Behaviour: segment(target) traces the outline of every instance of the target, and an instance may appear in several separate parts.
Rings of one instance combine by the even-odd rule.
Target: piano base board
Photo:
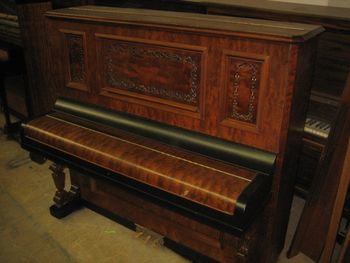
[[[102,180],[86,176],[74,170],[70,169],[71,180],[77,181],[81,192],[82,203],[87,207],[135,231],[135,224],[143,226],[165,237],[165,245],[182,255],[192,260],[198,260],[200,256],[209,260],[200,261],[202,262],[259,262],[259,251],[256,249],[259,238],[257,234],[257,226],[261,225],[260,223],[254,225],[245,233],[241,236],[236,236],[202,223],[178,213],[126,191],[116,185],[112,185],[107,183]],[[261,223],[264,220],[256,220]]]
[[[202,254],[196,252],[180,244],[175,242],[172,240],[167,238],[163,238],[164,242],[163,246],[164,246],[185,258],[191,260],[191,262],[197,262],[214,263],[219,262],[212,259]],[[136,231],[136,226],[133,222],[119,216],[90,202],[83,200],[82,201],[83,206],[121,225],[133,231]]]

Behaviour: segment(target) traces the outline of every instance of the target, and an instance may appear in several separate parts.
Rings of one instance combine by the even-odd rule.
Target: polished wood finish
[[[192,249],[222,262],[275,262],[283,246],[293,190],[292,186],[305,118],[315,55],[316,35],[323,30],[319,27],[299,24],[295,25],[248,19],[136,10],[107,9],[102,7],[80,7],[46,13],[53,29],[50,38],[51,54],[63,53],[63,56],[53,58],[57,65],[53,72],[58,81],[60,95],[82,102],[139,116],[144,118],[256,148],[277,154],[270,200],[264,210],[241,236],[223,231],[153,202],[141,198],[134,192],[98,179],[85,178],[86,174],[78,175],[83,199],[107,210],[125,217]],[[79,140],[77,133],[68,127],[56,129],[55,124],[47,130],[54,134],[49,138],[55,146],[69,145],[70,149],[83,149],[73,141]],[[71,138],[62,144],[55,136]],[[40,121],[35,120],[31,128],[34,132]],[[119,59],[126,67],[120,67],[113,59]],[[108,138],[94,133],[93,138]]]
[[[299,223],[288,254],[289,257],[295,256],[298,252],[302,252],[314,260],[318,261],[324,248],[325,242],[330,242],[324,253],[323,262],[328,262],[334,244],[336,228],[338,223],[336,219],[331,220],[334,209],[337,209],[336,214],[341,215],[347,191],[347,170],[348,164],[345,159],[350,133],[350,74],[342,98],[342,103],[338,110],[336,123],[332,130],[327,147],[322,155],[315,179],[309,194]],[[333,233],[327,241],[327,231],[333,231]]]
[[[286,82],[290,69],[284,61],[297,61],[299,52],[298,42],[319,32],[319,28],[300,25],[300,30],[286,30],[285,26],[273,26],[273,22],[257,22],[227,18],[213,17],[207,22],[207,16],[184,15],[180,17],[175,13],[169,16],[161,16],[158,24],[156,18],[159,12],[146,10],[138,14],[136,10],[126,11],[122,9],[115,11],[121,13],[118,17],[122,22],[124,17],[132,20],[132,25],[125,25],[114,18],[113,11],[108,11],[104,8],[80,7],[62,11],[53,11],[47,14],[56,27],[56,32],[76,31],[78,35],[86,33],[86,50],[89,61],[81,68],[86,68],[87,91],[70,87],[71,79],[59,79],[62,86],[60,93],[66,97],[99,105],[104,105],[108,108],[126,112],[184,128],[274,152],[280,152],[280,131],[283,124],[285,112],[280,107],[283,103],[285,92],[292,96],[293,87]],[[260,79],[254,80],[253,87],[259,91],[257,106],[257,97],[253,103],[255,123],[250,123],[234,115],[227,116],[227,111],[215,111],[211,109],[221,109],[220,105],[234,102],[230,93],[235,90],[219,88],[224,85],[235,85],[231,80],[236,73],[235,64],[246,68],[241,72],[240,85],[249,82],[249,78],[255,79],[259,76],[250,73],[249,68],[260,69]],[[112,58],[121,53],[133,52],[134,56],[131,61],[138,61],[142,67],[134,68],[130,64],[129,75],[122,74],[116,69]],[[248,114],[249,102],[252,92],[240,88],[236,99],[241,113]],[[179,63],[187,63],[183,69],[183,79],[176,79],[178,83],[173,87],[174,81],[170,75],[159,69],[173,65],[177,68]],[[67,55],[69,52],[62,34],[56,34],[52,44],[54,52],[62,49]],[[68,59],[62,56],[57,64],[62,66],[61,73],[69,68]],[[196,24],[198,28],[191,31],[180,25],[185,23]],[[152,86],[148,86],[146,76],[158,76],[159,80],[153,80]],[[97,22],[92,26],[78,21],[87,19]],[[143,65],[151,65],[153,60],[158,63],[157,68],[148,68]],[[257,39],[250,40],[251,35],[260,30]],[[137,26],[141,17],[148,18]],[[308,86],[307,79],[301,86]],[[162,87],[167,87],[174,90],[167,91]],[[116,24],[115,26],[109,25],[103,21]],[[191,83],[186,88],[182,83]],[[284,72],[278,76],[273,72]],[[162,35],[157,31],[163,28]],[[219,31],[223,25],[227,28]],[[265,103],[272,99],[274,103]],[[162,25],[170,21],[168,26]],[[310,45],[316,44],[310,40]],[[309,49],[307,44],[303,49]],[[181,52],[181,57],[175,52]],[[274,81],[269,80],[273,75]],[[279,43],[286,40],[286,44]]]
[[[52,147],[116,173],[121,174],[170,193],[228,214],[233,216],[238,197],[250,182],[254,180],[256,173],[226,165],[201,156],[179,151],[161,144],[140,138],[127,136],[122,133],[114,137],[70,124],[48,116],[34,120],[25,126],[24,132],[28,138],[48,144]],[[55,180],[59,196],[64,185],[64,181]],[[64,178],[58,170],[54,178]],[[216,184],[208,184],[212,179]],[[134,165],[138,169],[131,169]]]

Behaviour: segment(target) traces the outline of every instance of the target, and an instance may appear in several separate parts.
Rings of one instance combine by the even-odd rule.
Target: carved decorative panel
[[[233,119],[233,120],[251,124],[256,124],[257,122],[258,109],[260,90],[262,68],[264,61],[247,58],[238,57],[229,55],[230,56],[226,56],[226,70],[225,74],[226,80],[225,119]]]
[[[130,41],[119,39],[109,39],[101,38],[101,55],[103,66],[103,84],[102,93],[122,94],[147,100],[162,99],[172,103],[182,104],[198,108],[200,103],[202,51],[185,49],[180,47],[157,44],[158,43],[145,43]]]
[[[85,36],[83,32],[64,31],[62,30],[63,34],[64,33],[67,50],[68,62],[68,68],[67,77],[68,81],[67,86],[73,88],[84,90],[87,90],[86,81],[87,83],[87,64],[86,57],[85,40]]]

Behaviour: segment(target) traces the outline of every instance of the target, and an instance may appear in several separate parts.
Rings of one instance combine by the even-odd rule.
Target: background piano
[[[28,95],[25,83],[25,67],[23,51],[23,45],[20,34],[20,30],[16,8],[15,1],[5,0],[0,2],[0,48],[4,54],[8,54],[7,58],[0,63],[0,80],[2,84],[1,93],[2,105],[4,113],[6,117],[6,124],[4,128],[6,133],[11,134],[17,130],[19,126],[17,122],[10,117],[10,114],[15,116],[21,120],[27,119],[30,114],[30,111],[27,106],[28,104]]]

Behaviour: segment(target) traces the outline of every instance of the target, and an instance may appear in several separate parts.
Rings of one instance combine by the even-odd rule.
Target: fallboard
[[[157,199],[169,205],[206,220],[213,224],[218,224],[225,228],[236,232],[243,231],[251,222],[256,214],[260,212],[269,198],[272,178],[276,156],[270,153],[219,139],[133,116],[98,108],[94,106],[74,102],[62,98],[56,102],[55,111],[47,115],[31,121],[24,125],[23,147],[55,161],[67,165],[71,168],[94,174],[99,177],[135,189],[139,192]]]

